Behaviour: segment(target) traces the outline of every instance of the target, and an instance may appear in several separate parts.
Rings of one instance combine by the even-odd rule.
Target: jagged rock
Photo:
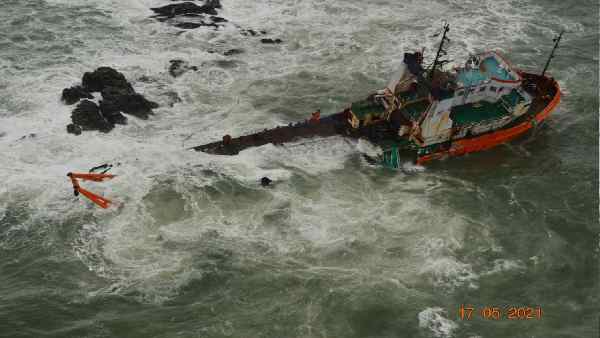
[[[192,2],[186,2],[168,5],[161,7],[150,8],[156,13],[157,13],[157,17],[173,18],[171,17],[187,14],[201,14],[216,15],[218,14],[216,10],[217,8],[221,8],[221,3],[217,0],[213,1],[207,1],[204,5],[200,6],[197,5]]]
[[[152,109],[157,108],[158,104],[146,99],[140,94],[135,93],[135,91],[131,91],[126,88],[112,87],[105,87],[102,91],[102,112],[110,116],[114,116],[116,112],[121,112],[135,116],[142,119],[147,119],[150,114],[152,114]]]
[[[265,38],[261,39],[261,42],[265,44],[279,44],[283,42],[282,40],[278,38],[274,39],[268,38]]]
[[[82,133],[82,129],[79,125],[73,124],[68,124],[66,128],[68,133],[74,134],[75,135],[79,135]]]
[[[171,65],[169,67],[169,72],[173,77],[177,77],[190,70],[196,71],[199,69],[195,66],[190,66],[188,62],[183,60],[177,59],[173,60],[170,60]]]
[[[61,99],[68,105],[74,104],[83,98],[89,99],[93,99],[93,97],[86,89],[81,86],[76,86],[69,88],[65,88],[62,93]]]
[[[71,117],[73,124],[78,125],[83,130],[98,130],[104,132],[108,132],[113,129],[114,125],[107,121],[101,113],[97,104],[86,99],[81,101],[73,111]]]
[[[94,102],[86,100],[80,102],[73,112],[72,117],[73,123],[80,126],[82,130],[98,130],[106,132],[110,131],[116,124],[127,124],[127,119],[122,113],[130,114],[143,119],[147,119],[150,114],[152,114],[152,109],[159,106],[155,103],[148,100],[136,92],[132,86],[127,80],[123,74],[112,68],[108,67],[100,67],[94,71],[85,73],[82,80],[82,87],[73,87],[77,90],[81,90],[89,95],[86,91],[100,91],[102,96],[99,107]],[[70,127],[70,130],[75,131],[74,127]],[[63,98],[65,95],[66,89],[63,93]],[[86,98],[93,98],[91,95]]]
[[[93,72],[88,72],[84,73],[82,80],[82,84],[84,88],[91,92],[95,92],[102,91],[106,87],[113,87],[125,89],[130,90],[133,94],[134,90],[123,74],[110,67],[100,67]]]
[[[192,2],[183,2],[150,9],[157,14],[153,17],[162,22],[167,22],[179,28],[186,29],[193,29],[204,26],[211,26],[218,30],[219,24],[227,22],[227,19],[217,16],[217,9],[223,8],[218,0],[207,0],[201,7]],[[192,18],[192,20],[184,20],[187,18]]]

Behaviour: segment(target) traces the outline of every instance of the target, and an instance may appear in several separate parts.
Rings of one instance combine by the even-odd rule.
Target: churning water
[[[0,306],[0,337],[597,337],[598,329],[600,231],[598,224],[598,4],[594,1],[438,0],[434,1],[278,0],[259,1],[223,0],[220,14],[231,22],[218,30],[206,28],[184,31],[152,19],[150,8],[170,3],[166,0],[3,0],[0,4]],[[306,118],[315,108],[329,114],[383,86],[404,52],[424,47],[431,60],[443,19],[451,23],[449,57],[458,63],[477,50],[498,49],[521,69],[540,71],[560,29],[568,31],[550,69],[565,93],[559,110],[535,133],[491,151],[395,172],[370,166],[361,159],[362,142],[332,138],[250,149],[234,157],[216,156],[185,150],[195,145]],[[81,80],[82,74],[105,64],[123,72],[138,92],[162,105],[148,121],[129,117],[129,123],[106,134],[89,131],[78,137],[65,133],[72,108],[59,101],[61,90]],[[65,173],[84,170],[104,162],[122,163],[112,171],[118,178],[90,188],[122,203],[120,208],[102,210],[74,197]],[[541,306],[544,316],[539,320],[460,319],[458,308],[462,305],[475,307]],[[184,59],[200,68],[175,79],[167,71],[170,59]],[[262,45],[257,38],[241,35],[238,27],[261,30],[285,42],[278,45]],[[261,176],[270,176],[276,183],[265,190],[256,183]],[[227,57],[215,52],[239,48],[245,52]]]

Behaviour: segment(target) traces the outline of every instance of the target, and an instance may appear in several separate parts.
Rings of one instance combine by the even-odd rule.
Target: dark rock
[[[262,177],[261,180],[261,185],[264,187],[269,186],[271,184],[272,180],[267,177]]]
[[[84,98],[89,99],[93,99],[93,96],[81,86],[75,86],[73,87],[64,89],[61,97],[62,101],[69,105],[73,104],[77,102],[81,99]]]
[[[159,105],[146,99],[141,95],[134,92],[131,92],[127,89],[115,87],[105,87],[102,91],[102,112],[109,116],[115,116],[115,112],[121,112],[135,116],[142,119],[147,119],[150,114],[152,114],[152,109],[157,108]]]
[[[116,124],[127,124],[127,119],[122,113],[130,114],[143,119],[147,119],[150,114],[152,114],[152,109],[158,107],[157,104],[146,99],[135,91],[123,74],[110,67],[100,67],[94,71],[85,73],[82,80],[83,90],[92,91],[100,91],[102,95],[102,99],[99,107],[93,102],[87,100],[81,101],[72,114],[73,123],[80,126],[82,130],[98,130],[106,132],[110,131]]]
[[[90,92],[95,92],[102,91],[106,87],[112,87],[121,88],[125,90],[129,90],[131,93],[135,93],[132,87],[123,74],[110,67],[100,67],[93,72],[88,72],[84,73],[83,77],[82,82],[83,87]]]
[[[261,42],[265,44],[279,44],[283,42],[282,40],[278,38],[274,39],[268,38],[265,38],[261,39]]]
[[[223,8],[218,0],[208,0],[201,6],[189,1],[164,6],[162,7],[150,8],[157,14],[153,17],[162,22],[167,22],[178,28],[185,29],[194,29],[199,27],[208,26],[218,29],[220,24],[222,24],[229,21],[227,19],[217,16],[217,9]],[[191,21],[184,20],[187,18],[193,18]]]
[[[177,77],[190,70],[194,71],[198,71],[198,67],[194,66],[190,66],[188,62],[183,60],[177,59],[173,60],[170,60],[171,65],[169,67],[169,72],[173,77]]]
[[[68,124],[66,128],[68,133],[74,134],[75,135],[79,135],[82,133],[82,129],[79,125],[73,124]]]
[[[228,56],[239,54],[243,53],[243,50],[234,48],[235,49],[230,49],[224,52],[223,55]]]
[[[202,6],[199,6],[191,2],[186,2],[168,5],[162,7],[152,8],[150,9],[157,14],[158,17],[162,16],[163,17],[171,18],[175,16],[186,14],[199,14],[218,15],[216,8],[221,8],[219,1],[207,1],[207,3]]]
[[[120,107],[115,104],[117,103],[113,101],[101,100],[99,106],[101,113],[106,119],[108,121],[113,124],[117,124],[126,125],[127,123],[127,117],[122,114],[121,113]]]
[[[73,111],[71,117],[73,124],[79,125],[82,130],[98,130],[103,132],[107,132],[113,129],[114,125],[107,121],[104,117],[100,112],[98,105],[92,101],[86,100],[82,100]]]

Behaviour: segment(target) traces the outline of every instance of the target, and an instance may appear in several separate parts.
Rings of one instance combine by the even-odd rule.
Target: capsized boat
[[[364,138],[381,147],[382,151],[378,157],[370,159],[389,167],[398,168],[406,159],[418,164],[450,156],[457,156],[488,149],[516,138],[543,122],[560,102],[560,89],[557,81],[545,74],[562,35],[555,39],[555,45],[542,73],[538,74],[517,69],[498,51],[488,51],[470,56],[463,66],[444,71],[447,61],[441,59],[446,53],[444,46],[448,39],[449,26],[445,24],[441,42],[434,61],[428,69],[423,69],[423,52],[405,53],[402,65],[393,75],[387,86],[364,99],[353,103],[341,112],[321,118],[317,116],[305,121],[235,138],[225,135],[221,141],[198,146],[192,149],[214,154],[233,155],[246,148],[272,143],[277,145],[307,137],[341,135],[354,138]]]

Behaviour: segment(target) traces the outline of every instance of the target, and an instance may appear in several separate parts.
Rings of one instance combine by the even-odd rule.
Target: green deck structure
[[[459,127],[465,125],[473,124],[488,120],[492,120],[501,118],[511,113],[504,107],[513,107],[525,99],[515,90],[513,90],[508,94],[503,96],[496,102],[492,103],[485,101],[479,101],[475,103],[467,104],[453,107],[451,111],[451,118],[453,122],[453,126]]]

